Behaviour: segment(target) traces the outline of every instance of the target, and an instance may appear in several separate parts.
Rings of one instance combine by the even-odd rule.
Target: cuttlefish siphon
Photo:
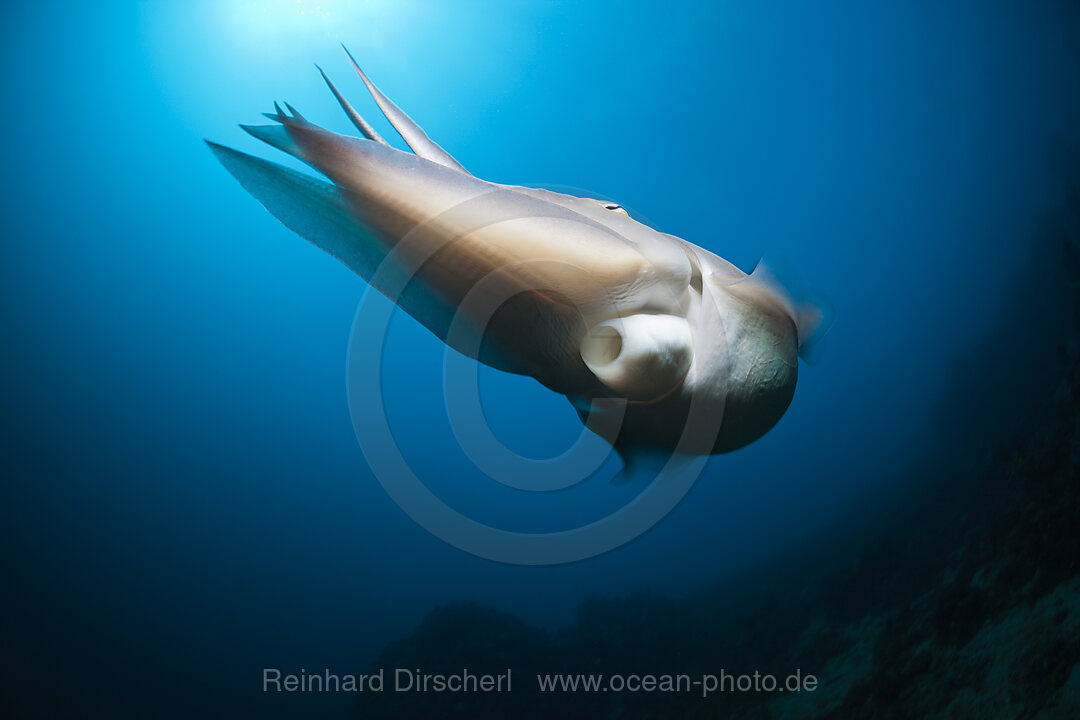
[[[616,203],[533,188],[498,184],[473,177],[369,80],[349,55],[350,60],[380,109],[413,152],[394,149],[368,124],[322,72],[323,79],[362,137],[342,136],[311,123],[289,105],[265,116],[276,124],[240,127],[255,137],[313,167],[329,182],[208,141],[217,158],[251,195],[286,226],[345,264],[457,351],[500,370],[527,375],[570,399],[585,424],[626,457],[653,451],[705,455],[735,450],[757,439],[777,423],[793,399],[799,356],[805,357],[829,326],[832,314],[822,297],[799,289],[761,262],[749,275],[710,251],[638,222]]]

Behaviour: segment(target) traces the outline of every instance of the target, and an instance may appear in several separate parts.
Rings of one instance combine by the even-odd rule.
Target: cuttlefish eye
[[[628,215],[627,211],[620,205],[615,203],[603,203],[604,209],[615,212],[618,212],[625,215]]]

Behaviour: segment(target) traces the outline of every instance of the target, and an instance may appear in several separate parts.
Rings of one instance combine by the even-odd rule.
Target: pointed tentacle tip
[[[332,87],[332,84],[328,76],[322,68],[316,62],[315,66],[324,81],[327,85]]]
[[[305,125],[309,124],[302,114],[287,102],[283,103],[290,113],[286,113],[276,100],[274,103],[275,113],[261,113],[264,117],[284,125]]]
[[[224,162],[227,157],[233,156],[239,153],[235,150],[205,138],[203,140],[209,149],[220,161]]]
[[[327,85],[331,90],[335,90],[333,84],[323,69],[316,63],[315,66],[319,72],[322,78]]]
[[[327,75],[317,63],[315,66],[318,70],[321,76],[325,83],[335,96],[339,96],[339,94],[332,82]]]
[[[367,82],[366,76],[351,53],[346,46],[342,42],[342,47],[357,72],[364,81]]]

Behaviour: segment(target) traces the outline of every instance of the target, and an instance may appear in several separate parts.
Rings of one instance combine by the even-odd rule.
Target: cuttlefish
[[[290,105],[266,115],[274,125],[240,126],[244,131],[316,169],[328,182],[208,141],[211,150],[241,185],[284,225],[345,264],[454,349],[499,370],[527,375],[570,399],[584,423],[627,458],[652,451],[706,455],[736,450],[760,437],[777,423],[793,399],[800,355],[805,358],[829,326],[831,312],[822,297],[800,289],[762,262],[750,274],[703,248],[640,223],[617,203],[534,188],[493,183],[473,176],[372,83],[349,54],[350,61],[376,103],[413,153],[395,149],[358,113],[320,69],[323,80],[362,137],[340,135],[309,122]]]

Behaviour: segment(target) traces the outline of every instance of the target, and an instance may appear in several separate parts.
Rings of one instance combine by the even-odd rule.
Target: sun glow
[[[357,35],[383,36],[395,30],[409,13],[411,2],[405,1],[390,3],[371,0],[238,0],[230,5],[230,33],[237,42],[256,44],[279,42],[313,41],[317,42],[358,40]]]

